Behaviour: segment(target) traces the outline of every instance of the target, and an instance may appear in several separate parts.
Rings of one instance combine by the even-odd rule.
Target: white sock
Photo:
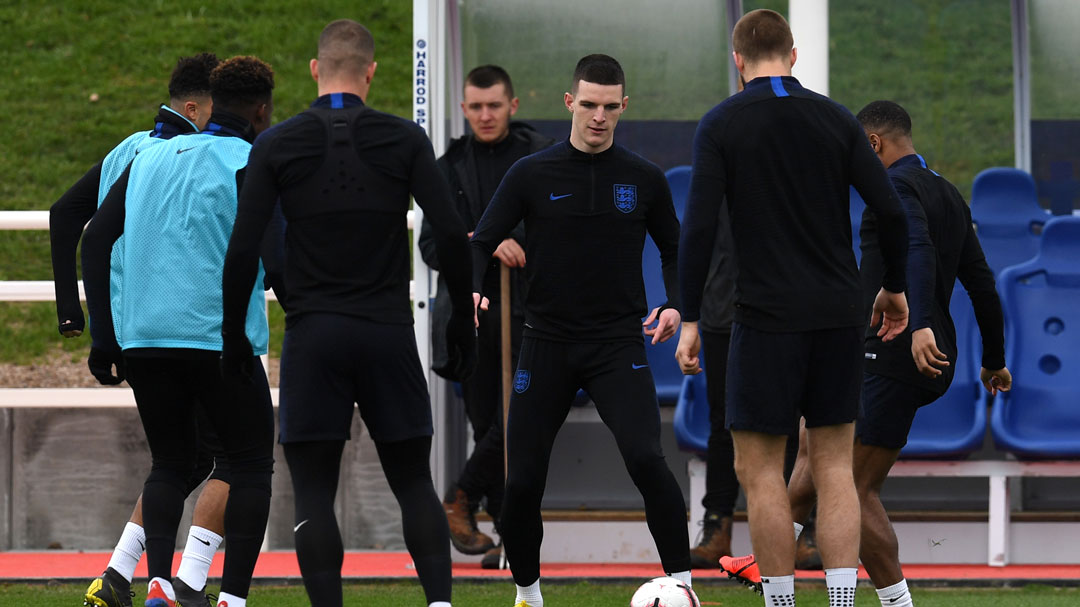
[[[517,593],[515,603],[523,601],[530,607],[543,607],[543,601],[540,589],[539,578],[535,582],[527,586],[516,585]]]
[[[765,601],[765,607],[795,607],[794,580],[794,575],[781,576],[762,577],[762,589]]]
[[[155,582],[159,584],[165,594],[170,601],[175,601],[175,592],[170,581],[159,577],[155,577],[149,580],[147,590],[148,593]]]
[[[246,598],[237,597],[228,593],[223,592],[219,594],[217,606],[220,607],[246,607]]]
[[[825,570],[826,585],[828,590],[830,607],[853,607],[854,603],[857,578],[857,568],[833,568]]]
[[[437,601],[430,604],[429,603],[429,607],[451,607],[451,602]]]
[[[124,577],[130,583],[136,567],[145,549],[145,533],[143,527],[128,521],[112,554],[108,566]]]
[[[794,530],[795,540],[798,540],[805,526],[794,521]]]
[[[902,579],[901,581],[893,585],[876,590],[883,607],[913,607],[913,602],[907,584],[906,579]]]
[[[189,587],[195,590],[202,590],[205,586],[209,570],[216,551],[224,538],[211,530],[192,525],[190,529],[180,565],[177,574]]]
[[[678,580],[682,583],[688,586],[692,586],[691,571],[687,569],[686,571],[682,571],[668,574],[669,576]]]

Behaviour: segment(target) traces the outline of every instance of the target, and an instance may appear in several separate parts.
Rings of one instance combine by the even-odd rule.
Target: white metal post
[[[1031,173],[1031,128],[1030,47],[1027,0],[1011,0],[1011,10],[1014,100],[1014,133],[1015,167]]]
[[[436,156],[440,156],[445,149],[446,115],[445,91],[442,87],[442,77],[445,71],[445,55],[444,48],[446,17],[446,0],[413,0],[413,75],[412,88],[414,121],[425,129],[431,141]],[[418,246],[418,236],[423,217],[422,209],[414,205],[413,238],[413,277],[414,329],[422,366],[432,398],[432,413],[434,425],[431,454],[431,465],[434,484],[440,491],[447,483],[446,400],[440,389],[441,381],[430,370],[431,353],[430,342],[430,304],[435,275],[422,260]]]
[[[829,4],[828,0],[790,0],[789,9],[789,22],[792,29],[794,44],[797,49],[797,58],[792,73],[804,87],[824,95],[829,95],[829,22],[828,18]]]
[[[989,527],[988,546],[988,566],[1003,567],[1008,563],[1008,539],[1010,524],[1010,505],[1008,483],[1008,476],[1001,474],[989,476],[989,509],[988,523]]]
[[[699,522],[704,520],[705,510],[701,500],[704,496],[706,488],[706,475],[707,469],[706,462],[700,457],[696,456],[690,458],[687,463],[687,472],[689,484],[689,514],[688,528],[690,537],[693,542],[696,535]]]

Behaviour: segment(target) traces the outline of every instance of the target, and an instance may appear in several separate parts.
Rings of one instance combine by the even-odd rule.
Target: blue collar
[[[920,154],[914,153],[905,156],[895,161],[889,168],[891,168],[912,165],[916,165],[928,170],[935,175],[939,175],[937,172],[930,169],[924,159]]]
[[[790,91],[802,88],[798,80],[792,76],[762,76],[753,79],[744,86],[744,91],[772,89],[773,94],[777,97],[782,97],[789,96]]]
[[[155,126],[150,136],[156,138],[169,139],[180,134],[190,133],[199,131],[197,126],[187,118],[167,105],[161,105],[155,120]]]
[[[309,107],[316,108],[341,109],[355,107],[364,105],[363,101],[359,96],[349,93],[331,93],[318,97]]]

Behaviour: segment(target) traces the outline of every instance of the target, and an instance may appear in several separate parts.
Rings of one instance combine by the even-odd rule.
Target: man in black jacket
[[[512,364],[516,367],[524,320],[524,228],[519,224],[495,251],[484,277],[485,290],[491,301],[488,312],[479,318],[478,337],[479,351],[477,369],[471,377],[462,381],[462,394],[476,445],[459,478],[446,494],[444,503],[454,547],[464,554],[486,554],[481,564],[486,568],[497,568],[502,549],[476,527],[475,513],[482,498],[486,498],[486,510],[495,520],[497,529],[503,494],[503,448],[501,394],[501,318],[499,306],[499,264],[511,267],[511,336]],[[527,124],[511,121],[519,102],[507,72],[499,66],[483,65],[473,69],[466,78],[462,108],[472,133],[452,141],[438,164],[455,194],[456,207],[470,234],[484,212],[504,175],[517,160],[552,145],[555,141],[540,134]],[[432,337],[435,371],[445,376],[448,362],[443,338],[450,311],[445,282],[440,278],[433,314]],[[422,258],[432,269],[441,270],[430,223],[424,218],[419,242]]]

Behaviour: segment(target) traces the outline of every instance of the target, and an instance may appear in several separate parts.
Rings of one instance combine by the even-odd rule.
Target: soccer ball
[[[700,603],[691,587],[672,577],[658,577],[641,585],[630,600],[630,607],[700,607]]]

